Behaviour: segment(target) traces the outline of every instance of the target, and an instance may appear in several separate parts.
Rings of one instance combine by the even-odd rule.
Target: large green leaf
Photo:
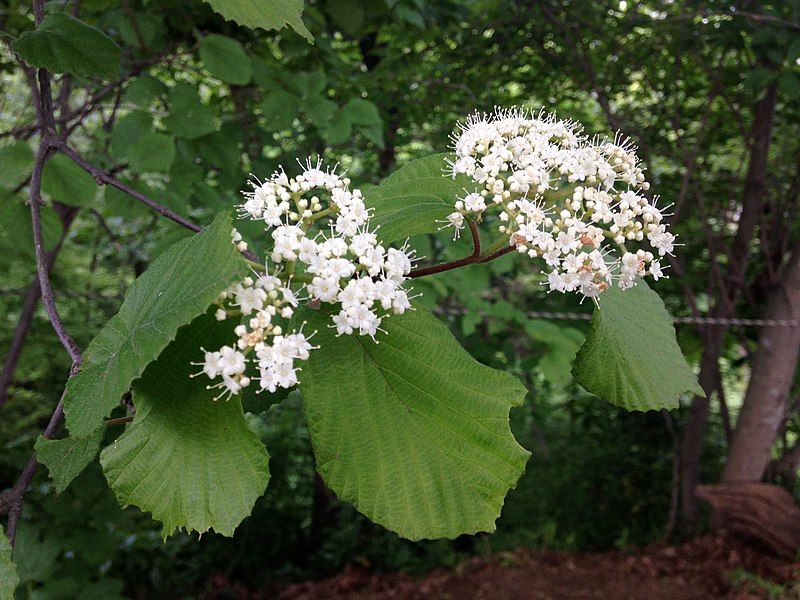
[[[31,173],[33,164],[34,156],[29,144],[25,141],[19,141],[12,144],[0,148],[0,165],[2,165],[0,172],[0,188],[8,190],[12,190],[18,187],[27,177]]]
[[[34,66],[46,69],[54,73],[67,73],[91,77],[99,76],[108,79],[115,79],[119,77],[120,49],[113,41],[100,30],[64,13],[55,13],[45,18],[36,30],[23,33],[12,45],[15,52],[28,63]]]
[[[266,30],[280,29],[287,25],[311,42],[312,36],[302,21],[303,0],[206,0],[214,10],[227,19],[254,29],[259,27]]]
[[[410,539],[451,537],[481,531],[493,531],[507,493],[523,472],[529,453],[517,444],[509,428],[509,409],[522,403],[526,393],[524,386],[511,376],[478,363],[460,347],[447,328],[429,313],[420,308],[400,316],[392,316],[382,323],[386,331],[375,344],[370,338],[345,335],[337,338],[326,313],[318,312],[309,317],[309,326],[318,331],[314,341],[320,345],[303,368],[301,388],[318,471],[337,496],[352,503],[370,519]]]
[[[38,461],[46,466],[54,483],[56,493],[62,493],[72,480],[80,474],[83,470],[95,457],[99,451],[103,435],[103,428],[99,427],[91,434],[84,437],[76,437],[70,436],[64,439],[52,440],[40,436],[35,445]]]
[[[703,395],[703,391],[678,346],[672,321],[659,296],[640,280],[635,287],[625,291],[612,287],[600,296],[600,307],[595,310],[587,338],[577,355],[573,368],[574,379],[588,391],[611,403],[630,410],[655,410],[665,408],[677,408],[680,396],[687,392]]]
[[[76,164],[64,154],[57,154],[48,160],[44,167],[41,184],[42,191],[52,199],[65,204],[90,208],[94,206],[98,188],[97,184],[91,175]]]
[[[86,436],[92,433],[150,362],[155,359],[174,337],[178,329],[203,313],[224,289],[243,276],[246,264],[230,242],[231,220],[229,215],[221,214],[204,232],[178,242],[153,262],[146,272],[133,283],[119,311],[98,334],[87,349],[83,370],[68,382],[64,405],[67,425],[72,436]]]
[[[236,40],[217,34],[209,34],[201,40],[199,48],[200,57],[206,67],[213,76],[224,82],[239,85],[245,85],[249,82],[252,75],[252,64],[242,47]]]
[[[15,565],[12,561],[12,549],[4,531],[2,526],[0,526],[0,600],[13,600],[14,596],[14,591],[19,581]]]
[[[190,364],[202,357],[201,345],[213,348],[232,342],[234,322],[218,322],[208,313],[180,330],[176,338],[133,386],[133,398],[137,410],[135,419],[124,434],[101,453],[101,463],[109,483],[123,506],[136,505],[164,524],[164,537],[170,535],[177,528],[202,532],[211,530],[230,536],[241,521],[249,515],[257,498],[263,493],[269,480],[268,455],[263,445],[248,427],[238,396],[228,400],[213,401],[215,392],[207,389],[209,381],[205,376],[192,378],[199,368]]]
[[[443,225],[436,220],[443,220],[453,211],[456,199],[465,195],[464,189],[469,186],[469,182],[465,177],[452,178],[444,174],[448,154],[437,154],[414,161],[394,173],[377,186],[364,191],[366,206],[374,208],[371,224],[380,226],[379,235],[386,244],[398,239],[424,233],[431,233],[436,231]]]

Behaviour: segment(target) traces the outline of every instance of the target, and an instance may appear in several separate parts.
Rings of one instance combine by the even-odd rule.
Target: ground
[[[496,555],[489,559],[472,559],[451,570],[433,572],[419,580],[403,574],[376,574],[353,568],[329,579],[295,584],[277,590],[253,592],[218,581],[218,587],[209,593],[208,598],[234,597],[249,600],[278,597],[282,600],[349,599],[407,599],[564,600],[568,599],[639,600],[705,600],[719,598],[741,600],[768,598],[800,599],[800,563],[772,557],[729,536],[706,536],[679,546],[660,544],[629,552],[617,551],[594,554],[570,554],[548,551],[523,550]]]

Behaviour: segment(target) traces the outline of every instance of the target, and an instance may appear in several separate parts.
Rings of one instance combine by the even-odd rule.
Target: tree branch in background
[[[83,360],[82,352],[67,331],[60,318],[54,299],[49,277],[49,266],[44,248],[40,207],[41,201],[41,180],[43,168],[54,143],[55,127],[53,120],[53,109],[49,73],[41,68],[38,72],[40,106],[38,111],[40,138],[31,177],[29,197],[38,280],[41,288],[41,297],[53,327],[72,360],[71,377],[79,371]],[[0,512],[9,512],[7,535],[13,546],[21,510],[23,498],[32,481],[38,467],[36,454],[34,451],[13,489],[0,500]],[[43,435],[49,439],[54,435],[64,418],[63,399],[66,392],[66,388],[52,415]],[[34,0],[33,9],[37,28],[44,17],[44,13],[42,0]],[[36,96],[36,78],[29,78],[32,88],[32,93]]]
[[[8,391],[17,365],[23,349],[25,339],[32,323],[33,317],[40,298],[41,289],[38,274],[33,279],[27,291],[17,327],[9,350],[4,361],[2,373],[0,373],[0,408],[4,405],[7,399]],[[76,213],[72,212],[65,221],[61,236],[55,247],[46,253],[46,262],[48,273],[52,268],[67,236],[69,228]]]
[[[53,142],[55,147],[68,157],[77,165],[92,175],[99,185],[109,185],[125,193],[146,205],[163,217],[167,218],[194,232],[200,232],[202,228],[163,205],[123,183],[104,170],[91,164],[83,158],[64,141],[57,140]]]

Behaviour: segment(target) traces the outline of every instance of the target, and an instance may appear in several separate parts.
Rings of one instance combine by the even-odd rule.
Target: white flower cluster
[[[466,175],[479,187],[458,201],[445,226],[453,226],[457,238],[467,219],[482,221],[493,208],[499,215],[499,229],[519,252],[544,259],[549,268],[548,284],[550,289],[562,292],[576,291],[588,297],[596,297],[615,281],[623,290],[633,286],[637,276],[664,277],[657,257],[672,252],[675,238],[666,228],[661,211],[641,193],[649,189],[634,149],[627,141],[618,137],[613,141],[589,139],[582,134],[579,124],[542,113],[534,114],[518,109],[507,110],[497,109],[493,114],[475,114],[452,136],[456,157],[452,164],[451,176]],[[646,239],[652,249],[628,249],[627,245],[638,244]]]
[[[389,314],[401,314],[411,308],[408,292],[403,285],[412,268],[413,252],[406,247],[385,249],[369,226],[370,214],[358,189],[349,190],[350,180],[331,170],[322,170],[320,162],[312,164],[309,158],[302,174],[290,179],[282,169],[265,182],[253,181],[241,207],[242,215],[264,223],[273,243],[265,267],[223,293],[218,302],[217,319],[222,320],[235,315],[246,318],[235,330],[238,340],[235,348],[226,346],[214,352],[204,351],[203,373],[212,378],[221,377],[221,382],[209,387],[222,389],[219,397],[238,393],[252,382],[246,372],[248,363],[256,364],[260,389],[272,392],[298,384],[298,361],[307,360],[313,347],[301,328],[290,332],[291,321],[301,300],[317,307],[323,303],[339,306],[330,326],[340,334],[358,334],[375,338],[382,322]],[[241,236],[234,231],[233,240],[241,249]]]

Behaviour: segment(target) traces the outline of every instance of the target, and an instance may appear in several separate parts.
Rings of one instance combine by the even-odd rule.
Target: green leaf
[[[149,112],[144,110],[135,110],[126,114],[119,119],[113,129],[111,135],[111,142],[110,149],[113,156],[120,159],[126,159],[128,154],[128,150],[141,137],[152,130],[153,126],[152,118]]]
[[[132,80],[125,90],[124,97],[125,102],[129,102],[141,107],[145,108],[149,107],[156,98],[161,94],[166,92],[167,88],[161,81],[149,76],[141,76]],[[115,133],[119,125],[119,121],[114,128]]]
[[[213,109],[201,102],[193,88],[185,84],[177,84],[170,95],[170,114],[163,119],[164,126],[170,131],[180,137],[191,140],[195,139],[216,131],[219,129]]]
[[[3,225],[0,229],[0,255],[8,259],[15,255],[28,260],[33,264],[35,260],[33,236],[31,222],[31,215],[29,207],[17,201],[4,199],[0,204],[0,221]],[[62,234],[62,226],[61,221],[56,212],[50,207],[45,205],[41,207],[44,244],[46,250],[50,250],[56,245]]]
[[[303,368],[301,391],[319,473],[339,498],[353,503],[365,516],[409,539],[440,538],[494,530],[505,496],[523,472],[529,453],[517,444],[509,428],[509,409],[522,403],[527,389],[513,377],[480,364],[461,348],[447,328],[428,312],[420,308],[385,320],[378,344],[365,337],[345,335],[337,338],[326,313],[318,312],[309,317],[309,326],[317,331],[315,342],[320,345]]]
[[[104,193],[104,214],[107,216],[116,216],[121,217],[126,220],[133,220],[142,218],[146,218],[152,215],[152,210],[147,206],[132,197],[128,194],[111,186],[106,186]],[[151,195],[153,191],[147,184],[140,180],[128,180],[122,179],[122,182],[136,190],[147,195]]]
[[[370,101],[360,98],[352,98],[346,103],[342,109],[350,118],[352,122],[357,125],[367,125],[382,124],[382,120],[376,105]]]
[[[59,494],[64,491],[72,480],[80,474],[83,470],[96,456],[99,451],[104,431],[101,426],[91,434],[85,437],[76,437],[70,436],[64,439],[52,440],[40,436],[35,445],[38,461],[46,466],[54,483],[55,491]]]
[[[159,49],[163,48],[164,40],[164,30],[162,17],[141,12],[131,12],[130,15],[125,15],[119,22],[119,31],[121,36],[126,43],[133,47]]]
[[[573,328],[560,326],[552,322],[539,319],[531,319],[523,322],[524,331],[532,338],[548,345],[548,349],[539,360],[538,366],[547,380],[555,386],[562,386],[569,381],[571,374],[571,369],[578,351],[585,338],[582,332]]]
[[[311,42],[313,37],[302,21],[303,0],[206,0],[216,12],[220,13],[225,19],[232,20],[239,24],[255,29],[259,27],[266,30],[280,29],[287,25]]]
[[[800,78],[788,71],[781,73],[778,81],[780,90],[789,98],[797,99],[800,95]]]
[[[42,191],[52,199],[65,204],[90,208],[94,206],[98,188],[97,184],[89,173],[77,165],[64,154],[56,154],[46,162],[43,173],[41,185]]]
[[[277,88],[268,93],[264,98],[261,104],[261,108],[265,119],[265,128],[270,131],[277,131],[291,128],[298,111],[299,99],[294,95],[279,88]]]
[[[12,45],[15,52],[28,63],[39,68],[44,68],[54,73],[67,73],[89,77],[99,76],[108,79],[117,79],[119,75],[120,61],[120,49],[112,40],[101,31],[75,18],[62,13],[55,13],[45,18],[36,30],[23,33]]]
[[[231,220],[228,214],[220,214],[214,223],[201,233],[176,243],[156,260],[131,286],[119,311],[98,334],[87,349],[83,370],[68,381],[64,403],[67,425],[72,436],[87,436],[97,428],[130,385],[173,339],[178,329],[205,311],[222,290],[242,277],[246,265],[230,242]]]
[[[461,176],[455,179],[444,175],[447,154],[437,154],[411,162],[387,178],[379,185],[364,191],[365,201],[368,207],[375,208],[371,222],[373,226],[380,225],[379,235],[385,244],[409,236],[438,231],[442,224],[435,221],[445,219],[454,209],[456,199],[465,195],[464,188],[469,185],[469,181]]]
[[[327,85],[327,76],[323,71],[317,70],[318,71],[301,72],[294,74],[291,80],[293,84],[304,99],[322,94]]]
[[[173,136],[158,132],[148,132],[137,140],[128,150],[128,154],[130,161],[130,167],[134,170],[140,172],[165,172],[169,170],[175,157],[175,148]]]
[[[677,408],[680,396],[684,393],[704,394],[677,343],[672,321],[661,299],[640,279],[635,287],[624,291],[614,286],[600,296],[600,308],[595,310],[588,335],[573,364],[573,376],[586,390],[614,404],[630,410],[656,410],[664,408]]]
[[[12,560],[12,549],[4,530],[0,525],[0,600],[13,600],[14,596],[14,591],[19,581],[16,568]]]
[[[32,170],[34,155],[29,145],[26,141],[20,141],[0,148],[0,165],[2,165],[2,169],[0,169],[0,188],[8,190],[13,190],[23,183]]]
[[[313,96],[303,100],[301,105],[304,112],[308,115],[315,126],[319,128],[324,128],[337,109],[336,103],[320,96]]]
[[[346,33],[354,36],[358,34],[364,23],[365,15],[365,9],[359,1],[355,0],[327,0],[326,5],[327,11],[333,19],[336,24]]]
[[[249,429],[238,396],[226,401],[214,401],[215,390],[207,390],[209,381],[205,376],[191,377],[199,369],[190,363],[202,359],[201,345],[215,348],[232,341],[233,322],[217,322],[210,313],[181,329],[175,339],[134,385],[133,396],[137,410],[135,420],[123,435],[101,453],[101,463],[109,483],[123,506],[135,505],[163,523],[164,538],[181,528],[202,533],[211,529],[230,537],[239,523],[249,515],[257,498],[264,492],[269,479],[268,454],[256,435]]]
[[[19,525],[16,533],[13,559],[17,569],[17,573],[21,582],[43,582],[48,580],[54,570],[56,561],[60,553],[60,547],[53,537],[43,536],[41,527],[30,522],[22,521]]]
[[[322,132],[324,138],[327,143],[333,145],[343,143],[348,140],[352,132],[352,124],[349,116],[340,109],[332,115]]]
[[[381,123],[365,126],[363,125],[358,128],[360,133],[368,140],[380,148],[384,148],[383,128]]]
[[[239,85],[245,85],[250,81],[252,74],[252,63],[240,44],[233,39],[217,34],[209,34],[201,40],[199,48],[200,57],[206,67],[213,76],[224,82]]]

